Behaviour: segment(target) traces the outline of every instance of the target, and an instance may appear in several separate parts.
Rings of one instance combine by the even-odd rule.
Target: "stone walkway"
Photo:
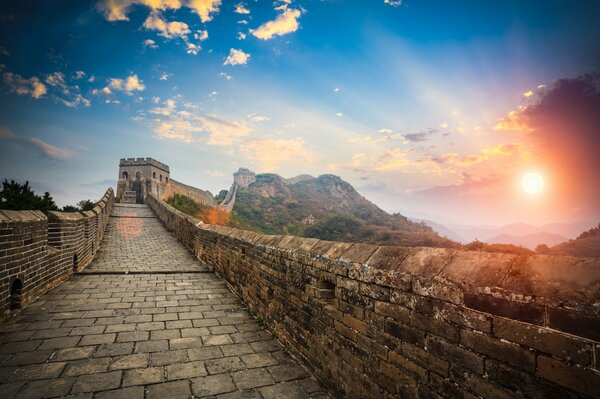
[[[98,257],[90,267],[96,274],[74,276],[26,308],[18,315],[0,324],[0,398],[32,398],[53,397],[150,399],[159,398],[322,398],[329,397],[316,380],[287,354],[281,344],[260,327],[221,279],[201,265],[167,232],[146,207],[117,206],[107,232]],[[148,262],[151,273],[123,274],[125,270],[144,271],[144,262]],[[126,222],[124,230],[118,227],[121,219],[133,219]],[[130,251],[129,256],[119,251]]]

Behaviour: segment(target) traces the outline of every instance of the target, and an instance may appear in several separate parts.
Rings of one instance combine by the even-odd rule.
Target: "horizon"
[[[597,46],[600,30],[593,18],[600,13],[600,3],[591,1],[571,6],[558,1],[481,4],[381,0],[362,7],[360,1],[208,1],[196,4],[177,1],[97,1],[77,2],[26,1],[0,5],[0,178],[30,183],[36,193],[49,192],[61,207],[85,199],[98,200],[108,186],[116,187],[119,159],[142,155],[169,164],[174,179],[216,194],[231,187],[232,173],[240,167],[288,178],[303,174],[334,174],[351,183],[360,194],[387,212],[447,224],[503,226],[516,223],[535,225],[584,222],[596,225],[600,219],[600,159],[595,155],[600,145],[600,54]]]

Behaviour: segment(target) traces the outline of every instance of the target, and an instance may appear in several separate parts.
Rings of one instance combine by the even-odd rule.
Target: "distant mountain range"
[[[594,226],[594,223],[588,222],[566,223],[552,223],[538,226],[522,223],[515,223],[502,226],[482,225],[471,226],[469,225],[449,224],[445,225],[428,220],[414,219],[411,220],[422,222],[429,226],[439,234],[455,241],[466,243],[477,240],[488,243],[496,243],[511,244],[528,248],[534,250],[538,244],[544,244],[551,246],[573,239],[586,230]]]

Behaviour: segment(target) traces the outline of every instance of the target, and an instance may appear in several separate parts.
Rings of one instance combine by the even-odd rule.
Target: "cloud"
[[[59,91],[60,95],[56,94],[55,98],[64,105],[71,108],[77,108],[81,105],[88,107],[92,104],[89,100],[81,95],[79,86],[75,85],[69,85],[66,80],[63,72],[55,72],[46,76],[45,83],[54,88],[55,93]],[[78,71],[76,74],[75,79],[82,79],[86,74],[82,71]]]
[[[250,14],[250,12],[246,7],[244,3],[237,3],[239,4],[235,5],[234,12],[236,13],[245,15]]]
[[[0,139],[13,140],[17,138],[16,134],[9,129],[4,127],[0,127]]]
[[[199,30],[194,34],[194,38],[197,40],[203,41],[208,39],[209,35],[207,30]]]
[[[238,32],[237,35],[238,40],[242,40],[246,39],[247,35],[246,34],[242,32]]]
[[[530,90],[524,93],[523,94],[524,97],[530,97],[534,95],[534,92]]]
[[[86,75],[87,74],[83,71],[76,71],[73,77],[74,79],[78,80],[83,79]]]
[[[152,12],[146,19],[143,24],[143,27],[149,30],[155,30],[159,32],[159,35],[169,39],[176,38],[180,38],[187,41],[187,35],[191,33],[189,26],[185,23],[176,21],[168,22],[158,13]]]
[[[39,153],[44,156],[54,160],[66,160],[71,158],[76,154],[69,150],[60,148],[45,142],[40,139],[36,138],[30,138],[29,142],[30,141],[34,146]]]
[[[254,114],[251,114],[247,115],[247,119],[248,119],[253,122],[262,122],[270,120],[270,118],[266,116]]]
[[[403,136],[406,141],[413,142],[422,142],[428,140],[431,135],[437,132],[437,130],[433,129],[429,129],[429,130],[417,133],[404,134]]]
[[[219,7],[221,4],[221,0],[189,0],[187,6],[200,16],[201,22],[205,23],[211,21],[213,18],[213,14],[218,13],[219,11]]]
[[[45,94],[47,93],[47,89],[45,85],[41,82],[39,78],[34,76],[28,79],[24,78],[17,74],[14,74],[10,72],[4,72],[3,77],[4,82],[8,87],[10,92],[14,92],[20,95],[30,96],[35,99],[39,99]]]
[[[227,79],[225,80],[230,80],[234,78],[230,75],[224,72],[220,72],[219,75],[221,77]]]
[[[282,139],[277,139],[266,138],[262,139],[252,139],[245,142],[240,145],[240,151],[243,157],[258,166],[261,171],[273,171],[277,169],[282,165],[288,163],[309,163],[313,157],[312,153],[305,147],[305,143],[302,138]]]
[[[243,65],[247,64],[247,63],[250,58],[250,54],[248,54],[240,50],[235,49],[231,48],[228,56],[224,62],[223,65],[233,65],[231,66],[239,65]]]
[[[146,47],[154,49],[157,49],[158,47],[158,46],[154,40],[150,39],[146,39],[143,43],[145,48]]]
[[[159,78],[159,80],[163,81],[167,81],[171,76],[172,74],[165,72],[164,73],[163,72]]]
[[[128,95],[132,95],[134,91],[142,91],[145,89],[145,85],[141,82],[136,74],[134,74],[124,79],[114,78],[109,78],[109,84],[101,90],[105,94],[111,94],[113,90],[122,91],[128,94]]]
[[[188,42],[187,44],[186,42],[186,52],[187,54],[196,55],[200,52],[201,48],[200,46],[193,43]]]
[[[384,3],[391,6],[396,7],[402,5],[403,0],[384,0]]]
[[[197,141],[201,141],[209,145],[220,146],[230,146],[249,135],[252,130],[250,127],[240,122],[226,120],[213,115],[206,115],[196,111],[194,106],[186,106],[184,110],[178,109],[177,104],[173,99],[165,101],[165,107],[152,108],[148,112],[159,117],[151,119],[152,128],[158,137],[180,141],[188,143]]]
[[[265,40],[271,39],[275,36],[281,36],[290,33],[295,32],[299,27],[298,19],[301,15],[301,11],[285,7],[282,12],[277,16],[275,20],[264,23],[254,30],[250,30],[251,34],[260,39]]]
[[[154,11],[171,9],[176,10],[182,7],[182,0],[100,0],[97,5],[98,9],[102,12],[108,21],[128,21],[129,19],[127,16],[132,6],[137,5],[147,6]]]

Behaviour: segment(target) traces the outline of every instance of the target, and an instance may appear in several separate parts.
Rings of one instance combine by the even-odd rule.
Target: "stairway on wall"
[[[123,196],[122,200],[121,198],[121,203],[128,204],[135,204],[136,202],[137,193],[134,191],[124,191]]]

